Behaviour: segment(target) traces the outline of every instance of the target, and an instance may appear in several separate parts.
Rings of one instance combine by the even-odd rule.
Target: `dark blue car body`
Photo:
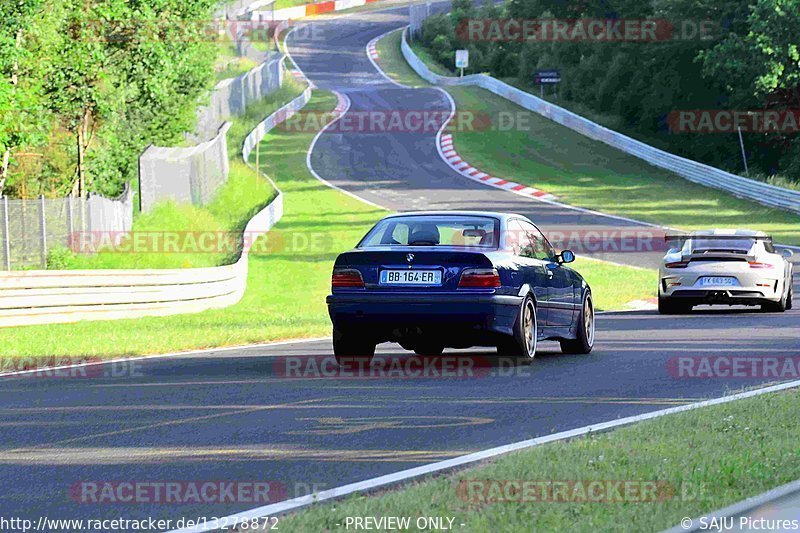
[[[581,311],[591,289],[578,273],[562,264],[562,258],[551,249],[550,254],[519,247],[519,234],[524,241],[529,231],[537,231],[538,246],[542,241],[551,246],[535,225],[523,215],[461,211],[442,212],[402,213],[383,219],[395,221],[407,217],[484,217],[493,219],[496,234],[491,247],[403,245],[365,245],[366,237],[355,249],[338,255],[333,272],[359,272],[364,286],[333,287],[327,303],[334,330],[334,345],[338,338],[361,339],[373,345],[387,341],[399,342],[406,349],[440,352],[442,347],[499,346],[515,334],[525,298],[534,302],[535,341],[551,339],[575,342],[582,330]],[[426,286],[387,286],[379,281],[382,270],[441,271],[441,284]],[[484,272],[497,271],[500,287],[459,287],[461,276],[466,270]]]

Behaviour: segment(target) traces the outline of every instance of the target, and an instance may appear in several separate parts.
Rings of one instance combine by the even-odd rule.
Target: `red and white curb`
[[[474,167],[462,159],[453,147],[453,140],[451,134],[442,134],[439,141],[442,156],[448,164],[452,168],[467,178],[498,188],[506,190],[523,196],[546,200],[551,200],[556,198],[553,194],[522,184],[492,176]]]
[[[347,98],[339,92],[335,92],[337,99],[337,104],[332,113],[337,117],[339,117],[345,113],[349,109],[349,104]]]
[[[374,39],[368,43],[367,48],[367,52],[369,57],[373,60],[378,60],[379,56],[376,48],[377,42],[381,36],[377,37],[379,38]]]
[[[298,81],[303,83],[307,83],[308,81],[302,72],[298,70],[290,70],[291,75]]]

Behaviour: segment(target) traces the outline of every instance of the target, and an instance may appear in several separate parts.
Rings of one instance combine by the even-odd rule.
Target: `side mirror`
[[[570,263],[575,261],[575,254],[570,250],[563,250],[558,257],[559,263],[565,264]]]
[[[785,248],[781,250],[781,254],[785,259],[789,259],[793,257],[794,253],[791,249]]]

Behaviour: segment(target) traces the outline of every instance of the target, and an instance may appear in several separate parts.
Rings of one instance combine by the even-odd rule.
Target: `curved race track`
[[[0,516],[75,518],[222,516],[260,505],[246,501],[204,504],[150,503],[76,503],[73,489],[88,481],[273,481],[276,497],[291,497],[519,440],[725,394],[731,390],[776,381],[772,378],[701,378],[678,375],[679,357],[764,357],[800,355],[800,310],[779,315],[754,312],[703,312],[690,316],[662,317],[650,311],[610,314],[599,316],[596,350],[587,356],[561,355],[556,345],[545,345],[533,365],[489,365],[474,367],[472,377],[346,378],[313,371],[331,361],[329,340],[244,348],[144,360],[133,363],[88,367],[86,379],[6,378],[0,384]],[[431,134],[344,134],[332,132],[321,135],[310,161],[323,179],[390,209],[475,208],[521,212],[548,229],[558,226],[632,224],[530,200],[476,184],[454,173],[438,156]],[[433,89],[409,90],[390,84],[373,69],[363,50],[369,40],[404,23],[399,10],[316,22],[314,32],[294,32],[288,45],[301,68],[320,87],[346,93],[354,110],[449,108],[441,92]],[[377,352],[386,357],[400,353],[394,345],[382,345]],[[654,264],[652,254],[636,259],[637,263]],[[492,353],[472,351],[478,359]]]

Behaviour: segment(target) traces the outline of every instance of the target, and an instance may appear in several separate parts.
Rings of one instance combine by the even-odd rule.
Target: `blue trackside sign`
[[[555,84],[560,82],[561,78],[560,71],[555,69],[549,69],[547,70],[537,70],[534,74],[534,84]]]

